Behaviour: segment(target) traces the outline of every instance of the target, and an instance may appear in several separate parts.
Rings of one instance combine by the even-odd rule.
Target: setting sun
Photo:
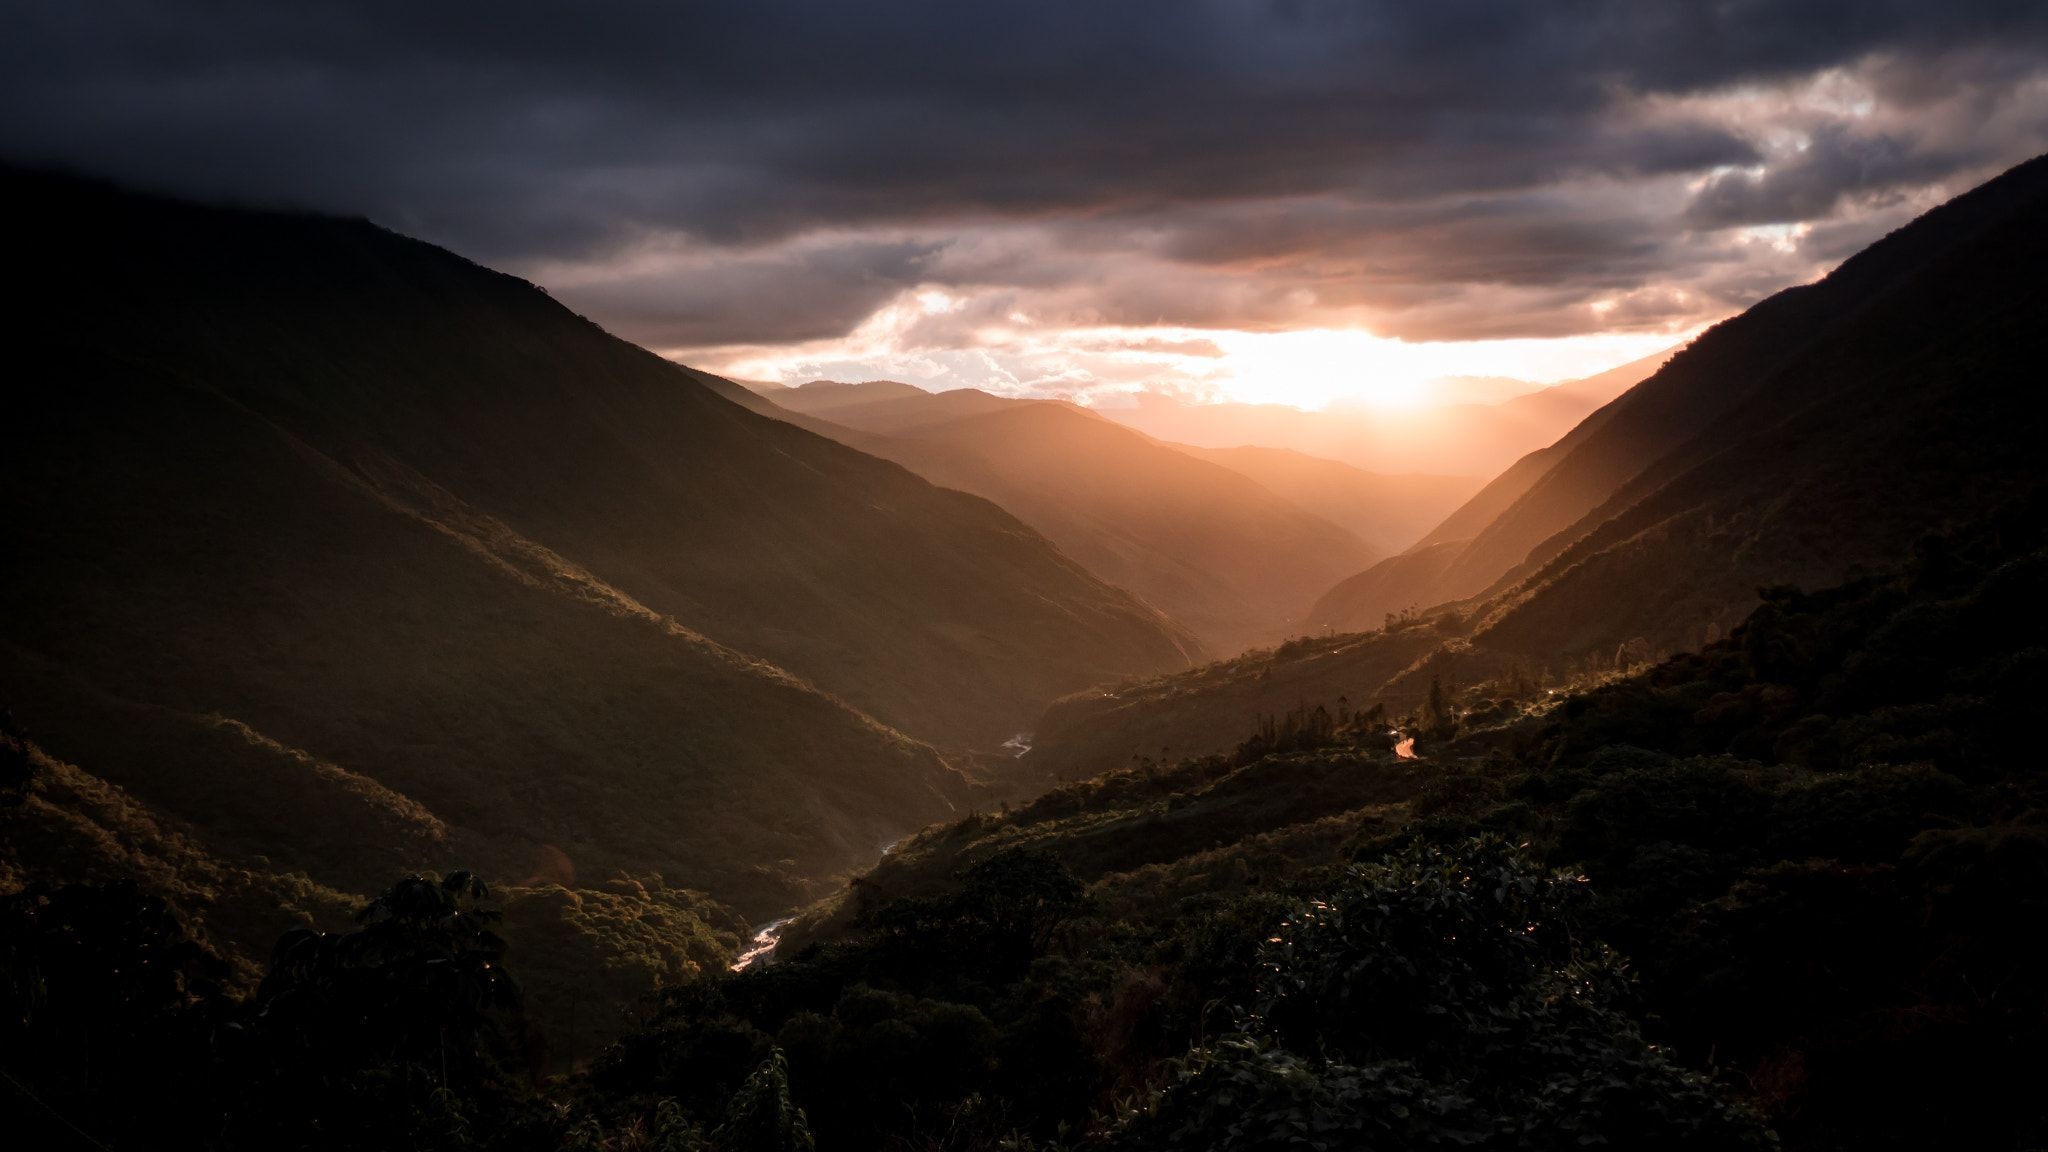
[[[845,336],[784,347],[738,347],[690,354],[687,361],[730,377],[796,385],[815,379],[903,381],[932,392],[971,387],[1006,396],[1068,399],[1085,405],[1115,407],[1147,392],[1190,400],[1286,405],[1312,411],[1333,408],[1414,411],[1471,401],[1454,383],[1483,378],[1509,393],[1588,376],[1688,340],[1698,328],[1589,333],[1550,338],[1409,342],[1358,328],[1316,328],[1270,331],[1176,327],[1060,327],[1017,314],[975,327],[958,348],[933,348],[923,342],[932,319],[971,313],[981,301],[928,288],[908,291]]]
[[[1282,403],[1306,409],[1351,406],[1391,410],[1421,409],[1457,400],[1446,394],[1440,383],[1454,377],[1506,377],[1536,385],[1590,375],[1669,346],[1685,336],[1666,333],[1601,334],[1565,338],[1421,343],[1384,338],[1363,330],[1310,330],[1278,333],[1216,333],[1209,336],[1225,355],[1215,363],[1217,388],[1230,399],[1255,403]]]
[[[0,499],[0,1148],[488,1152],[1273,1152],[1294,1148],[1870,1152],[2047,1150],[2048,1016],[2048,811],[2038,715],[2048,684],[2048,489],[2040,382],[2048,334],[2048,3],[1343,0],[390,4],[0,3],[0,210],[13,293]]]

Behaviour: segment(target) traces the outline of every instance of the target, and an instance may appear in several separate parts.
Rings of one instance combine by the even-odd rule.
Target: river
[[[749,947],[743,951],[731,966],[731,971],[737,972],[744,971],[771,955],[779,944],[782,932],[795,916],[787,916],[757,927]],[[1021,757],[1030,751],[1032,732],[1021,732],[1003,742],[1002,747],[1016,757]],[[1389,733],[1398,739],[1394,749],[1396,756],[1405,759],[1418,759],[1414,749],[1415,739],[1396,730]],[[881,855],[885,857],[893,852],[907,837],[882,846]]]
[[[791,915],[761,925],[755,930],[750,946],[729,966],[732,972],[741,972],[770,957],[779,944],[783,931],[796,917]],[[880,847],[880,856],[886,857],[895,851],[910,835],[905,835]]]
[[[734,972],[745,971],[757,961],[772,953],[779,943],[781,932],[795,918],[791,916],[775,920],[758,928],[752,938],[751,946],[742,952],[729,969]]]

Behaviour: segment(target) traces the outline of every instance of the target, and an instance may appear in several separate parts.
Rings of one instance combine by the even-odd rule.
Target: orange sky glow
[[[1458,403],[1497,401],[1533,386],[1586,377],[1688,340],[1703,327],[1594,333],[1547,338],[1412,342],[1378,335],[1361,328],[1305,328],[1281,332],[1173,327],[1099,327],[1040,329],[1023,324],[981,330],[967,349],[939,351],[904,348],[900,336],[917,318],[957,305],[945,292],[932,289],[909,293],[843,338],[783,347],[679,352],[677,359],[735,378],[798,384],[814,379],[892,379],[940,390],[969,384],[1004,394],[1062,397],[1097,406],[1115,406],[1137,391],[1156,391],[1189,400],[1284,404],[1309,410],[1344,407],[1406,410]]]

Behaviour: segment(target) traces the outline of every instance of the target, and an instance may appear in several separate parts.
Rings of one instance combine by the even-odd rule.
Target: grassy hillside
[[[1314,633],[1359,632],[1382,626],[1389,619],[1437,605],[1444,575],[1469,540],[1453,539],[1414,546],[1338,583],[1311,605],[1304,624]]]
[[[2013,379],[2038,365],[2038,326],[2026,323],[2040,288],[2014,252],[2027,252],[2038,239],[2040,164],[2036,161],[1942,207],[1853,258],[1818,283],[1786,290],[1708,332],[1552,447],[1523,461],[1424,543],[1465,542],[1421,583],[1359,580],[1331,591],[1311,614],[1315,622],[1367,627],[1393,598],[1426,606],[1470,597],[1531,574],[1570,545],[1682,473],[1731,445],[1746,444],[1780,487],[1795,479],[1816,528],[1831,520],[1879,534],[1830,559],[1813,549],[1810,564],[1785,554],[1729,574],[1728,589],[1778,577],[1806,581],[1839,575],[1842,563],[1896,556],[1899,534],[1879,522],[1913,523],[1915,495],[1865,500],[1846,490],[1886,483],[1882,454],[1900,449],[1955,481],[1974,466],[1940,462],[1915,447],[1911,424],[1923,412],[1945,425],[1931,440],[1962,452],[1982,434],[1993,442],[2019,443],[2036,414],[2019,408]],[[1871,452],[1863,479],[1821,476],[1842,444]],[[1718,492],[1725,504],[1769,500],[1770,487],[1756,483],[1748,496]],[[1675,493],[1662,516],[1647,512],[1633,521],[1637,532],[1677,511]],[[1728,617],[1731,604],[1694,604],[1708,616]],[[1743,483],[1733,457],[1723,457],[1732,484]],[[1985,373],[1966,383],[1946,375],[1959,369]],[[1987,460],[1977,471],[1994,475],[2008,462]],[[1979,343],[1971,361],[1951,355]],[[2001,426],[2008,417],[2022,420],[2019,430]],[[1667,620],[1660,634],[1677,635]]]
[[[1338,695],[1411,709],[1434,681],[1463,686],[1516,674],[1535,681],[1700,646],[1747,615],[1761,585],[1825,586],[1864,566],[1901,562],[1918,536],[2041,483],[2035,450],[2047,428],[2035,378],[2048,353],[2042,259],[2048,238],[2048,161],[2034,161],[1934,211],[1852,259],[1820,283],[1778,295],[1718,327],[1555,445],[1509,471],[1414,549],[1340,585],[1314,611],[1312,622],[1359,629],[1386,625],[1388,614],[1420,608],[1440,640],[1421,652],[1380,640],[1413,661],[1368,685],[1354,673],[1317,681],[1324,647],[1367,652],[1377,643],[1368,635],[1303,645],[1260,666],[1202,670],[1147,682],[1129,705],[1084,707],[1085,724],[1047,723],[1041,750],[1055,763],[1100,762],[1115,749],[1145,748],[1183,716],[1333,702]],[[1062,701],[1050,715],[1074,716],[1074,702]]]
[[[0,503],[13,545],[0,596],[0,695],[39,744],[204,833],[212,851],[238,863],[261,857],[346,892],[387,881],[394,867],[465,863],[514,881],[564,862],[593,886],[618,871],[662,873],[762,913],[871,858],[878,845],[954,810],[969,786],[925,741],[994,745],[1063,691],[1184,662],[1181,643],[1153,612],[1096,580],[999,509],[732,404],[669,363],[609,337],[526,284],[360,222],[191,207],[13,172],[3,186],[17,274],[38,290],[17,309],[16,378],[0,456]]]
[[[1612,648],[1639,636],[1662,648],[1698,646],[1707,627],[1723,630],[1748,611],[1759,585],[1788,583],[1809,588],[1835,582],[1858,565],[1895,563],[1929,527],[1959,522],[2042,482],[2037,451],[2048,422],[2037,382],[2048,357],[2048,281],[2040,272],[2048,252],[2048,160],[2036,160],[1944,206],[1857,256],[1792,302],[1766,301],[1759,321],[1746,314],[1680,356],[1691,372],[1720,371],[1735,399],[1710,420],[1689,421],[1687,439],[1633,475],[1587,516],[1538,545],[1510,578],[1524,577],[1485,608],[1475,642],[1505,651],[1570,656]],[[1751,329],[1796,304],[1804,313],[1794,351],[1754,378],[1736,373],[1725,363],[1773,329]],[[1619,436],[1625,411],[1596,433],[1596,440]]]
[[[254,989],[281,934],[297,929],[345,930],[368,897],[405,869],[404,852],[392,850],[383,876],[352,892],[330,887],[285,863],[291,857],[217,851],[207,831],[153,806],[134,793],[73,764],[52,758],[0,718],[0,761],[18,772],[19,785],[0,796],[0,894],[46,891],[66,885],[130,885],[175,907],[188,931],[224,962],[224,984],[245,993]],[[728,967],[748,932],[747,921],[700,892],[664,884],[659,877],[578,880],[561,861],[500,890],[507,921],[502,925],[549,1062],[561,1067],[588,1056],[623,1031],[648,994]],[[438,826],[422,830],[427,852],[454,858],[461,850]],[[326,797],[336,831],[370,835],[352,824],[346,802]],[[317,834],[318,827],[299,822],[279,831]]]
[[[108,886],[74,886],[0,904],[0,954],[46,979],[35,1015],[0,1022],[24,1047],[0,1047],[12,1081],[117,1145],[222,1132],[231,1148],[348,1134],[364,1145],[451,1148],[733,1146],[764,1130],[781,1146],[1149,1149],[1292,1145],[1305,1133],[1337,1145],[1367,1132],[1389,1147],[1791,1149],[2029,1148],[2048,1132],[2040,1094],[2048,970],[2032,937],[2048,875],[2048,790],[2023,748],[2048,669],[2036,606],[2048,590],[2042,505],[2023,501],[1923,543],[1910,564],[1815,593],[1782,591],[1707,650],[1559,694],[1503,683],[1460,695],[1435,722],[1421,760],[1391,754],[1380,717],[1341,713],[1258,728],[1225,754],[1145,762],[919,835],[860,880],[772,964],[672,985],[641,1026],[574,1080],[535,1087],[515,1042],[522,1013],[541,1007],[493,984],[493,966],[521,955],[496,946],[490,898],[394,887],[353,934],[292,944],[246,999],[221,995],[174,917]],[[431,1019],[473,1041],[446,1055],[381,998],[452,966],[463,990]],[[86,1077],[64,1035],[97,1037],[111,1056]],[[400,896],[450,913],[435,925],[405,918]],[[147,1100],[147,1128],[107,1100]],[[128,976],[139,956],[170,980]]]
[[[1388,696],[1387,685],[1447,642],[1447,635],[1432,624],[1412,621],[1382,632],[1298,639],[1186,672],[1074,694],[1051,704],[1037,728],[1031,752],[1019,762],[1023,768],[1051,778],[1077,779],[1128,766],[1132,761],[1220,753],[1231,748],[1264,717],[1278,716],[1303,707],[1325,706],[1333,712],[1349,704],[1362,709]],[[1399,708],[1412,707],[1415,701],[1403,698],[1395,702]]]
[[[8,583],[6,687],[90,761],[0,733],[0,983],[0,1069],[23,1132],[110,1146],[840,1149],[1681,1148],[1730,1152],[2037,1148],[2048,1138],[2048,965],[2036,940],[2048,889],[2048,786],[2032,748],[2048,677],[2048,489],[2038,468],[2047,160],[1938,210],[1736,332],[1797,334],[1799,345],[1640,471],[1487,596],[1348,633],[1068,696],[1048,711],[1025,767],[1077,776],[1030,802],[923,830],[803,918],[770,962],[728,973],[740,923],[696,892],[631,867],[733,829],[797,853],[790,876],[874,828],[852,797],[901,810],[950,780],[936,755],[783,671],[716,644],[506,520],[358,445],[347,455],[218,390],[66,345],[78,370],[28,412],[54,448],[23,437],[5,465],[40,481],[8,509],[69,576]],[[1502,514],[1516,519],[1559,470],[1587,481],[1616,426],[1707,395],[1710,367],[1762,363],[1722,338],[1653,400],[1612,410],[1571,443]],[[578,996],[658,986],[661,1000],[576,1077],[542,1082],[533,1018],[582,1043]],[[326,922],[387,865],[450,850],[507,868],[524,848],[527,874],[495,894],[466,872],[398,880],[341,932],[287,931],[265,965],[251,951],[265,929]],[[654,712],[730,741],[673,775]],[[482,720],[435,697],[441,683],[527,693]],[[196,492],[175,518],[115,491]],[[559,741],[560,698],[604,722]],[[402,746],[361,720],[397,714],[420,721]],[[743,823],[772,790],[794,822]],[[602,802],[602,845],[546,839],[589,828]],[[487,772],[463,758],[473,744],[510,761]],[[190,585],[149,585],[168,556]],[[141,635],[148,659],[106,657]],[[609,879],[578,878],[596,851]]]
[[[1341,1061],[1288,1063],[1287,1090],[1226,1059],[1211,1112],[1187,1110],[1218,1055],[1198,1057],[1196,1076],[1148,1076],[1145,1063],[1247,1022],[1233,1008],[1258,995],[1254,971],[1288,971],[1307,946],[1292,934],[1321,917],[1375,978],[1347,969],[1316,1007],[1339,1017],[1367,998],[1380,1036],[1411,1036],[1394,989],[1408,972],[1449,978],[1424,960],[1465,894],[1540,890],[1542,868],[1557,868],[1578,897],[1550,912],[1570,918],[1584,977],[1610,945],[1627,958],[1642,1036],[1767,1120],[1784,1148],[2032,1147],[2048,1127],[2038,1094],[2048,974],[2028,932],[2048,870],[2048,790],[2023,747],[2048,640],[2032,609],[2048,591],[2041,503],[2021,500],[1954,532],[1928,536],[1911,563],[1814,593],[1780,592],[1710,648],[1578,691],[1472,691],[1420,761],[1398,761],[1341,726],[1295,750],[1269,751],[1248,740],[1232,753],[1139,766],[1059,789],[1023,808],[926,832],[872,871],[775,970],[734,983],[721,1000],[736,1017],[768,1030],[792,996],[820,1003],[855,980],[896,979],[925,997],[974,1004],[1007,1036],[1071,1012],[1092,1078],[1065,1090],[1152,1093],[1151,1099],[1094,1113],[1083,1145],[1118,1147],[1130,1124],[1160,1116],[1221,1138],[1275,1106],[1281,1119],[1356,1114],[1312,1092],[1312,1076],[1345,1076]],[[910,944],[962,939],[1000,871],[1019,887],[1024,859],[1053,862],[1084,896],[1003,985],[944,981]],[[1461,1029],[1516,1036],[1528,1023],[1495,986]],[[706,1025],[680,1010],[625,1053],[674,1051]],[[834,1116],[828,1086],[796,1070],[797,1100]],[[1608,1102],[1600,1124],[1655,1123],[1654,1113]],[[1030,1111],[1045,1098],[1010,1096],[999,1057],[983,1082]],[[1416,1090],[1364,1076],[1339,1083],[1365,1095]],[[1361,870],[1378,881],[1370,901],[1344,894]],[[1403,935],[1411,897],[1434,914]],[[943,1094],[941,1081],[918,1079],[891,1090]],[[1642,1063],[1609,1085],[1644,1091]],[[1541,922],[1507,915],[1525,937]],[[1622,1146],[1687,1146],[1649,1137]],[[1523,1146],[1526,1126],[1497,1146]],[[1460,918],[1457,933],[1491,930]],[[1744,1147],[1727,1135],[1702,1146]]]
[[[896,461],[933,483],[987,497],[1043,534],[1093,574],[1133,593],[1186,627],[1214,654],[1231,654],[1257,643],[1271,643],[1292,631],[1309,601],[1339,575],[1376,555],[1351,532],[1238,471],[1191,455],[1067,403],[1004,399],[969,389],[906,397],[897,385],[878,384],[808,385],[776,394],[776,403],[834,425],[807,425],[872,454]],[[845,399],[847,390],[876,389],[872,402],[857,405]],[[826,388],[822,402],[809,398],[820,387]]]

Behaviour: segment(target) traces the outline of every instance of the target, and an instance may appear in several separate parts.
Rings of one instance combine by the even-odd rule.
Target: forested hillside
[[[942,1140],[966,1147],[1260,1148],[1371,1131],[1375,1146],[1772,1148],[2024,1147],[2048,1134],[2039,1094],[2048,978],[2030,931],[2048,872],[2048,795],[2018,747],[2045,679],[2048,639],[2027,608],[2048,593],[2048,539],[2038,501],[1921,540],[1909,564],[1816,593],[1776,592],[1725,640],[1628,677],[1601,677],[1557,692],[1501,682],[1414,715],[1312,709],[1257,726],[1227,755],[1143,763],[917,837],[828,908],[774,965],[678,985],[647,1023],[575,1080],[537,1095],[520,1074],[524,1000],[489,973],[523,960],[489,929],[495,899],[465,874],[395,886],[343,937],[289,937],[253,1000],[228,1000],[175,912],[121,887],[67,887],[14,898],[0,921],[16,973],[41,973],[27,1035],[86,1034],[124,1056],[88,1078],[69,1056],[9,1068],[39,1098],[123,1141],[139,1113],[96,1102],[145,1100],[155,1137],[240,1147],[301,1138],[314,1127],[418,1147],[891,1147]],[[454,956],[467,998],[439,1011],[440,1027],[469,1038],[444,1066],[397,1007],[432,955]],[[40,803],[60,784],[34,759],[14,793]],[[1390,751],[1390,723],[1419,734],[1419,760]],[[148,982],[119,973],[139,947],[160,967]],[[232,1046],[207,1041],[209,1020],[243,1029]]]
[[[1174,716],[1215,715],[1246,723],[1257,715],[1346,698],[1413,708],[1436,681],[1455,688],[1517,675],[1536,683],[1697,648],[1748,615],[1762,586],[1825,587],[1866,566],[1901,562],[1917,537],[2040,484],[2037,454],[2048,409],[2033,381],[2048,358],[2048,298],[2037,270],[2048,251],[2048,160],[2034,160],[1935,210],[1853,258],[1820,283],[1786,292],[1719,326],[1557,444],[1504,475],[1446,523],[1468,531],[1482,506],[1507,505],[1466,541],[1441,530],[1329,595],[1310,621],[1377,632],[1304,639],[1235,664],[1085,692],[1055,704],[1042,723],[1043,770],[1085,775],[1156,751]],[[1222,724],[1208,723],[1167,742],[1185,754],[1222,749]],[[1349,618],[1367,604],[1380,611],[1373,620]],[[1419,628],[1438,633],[1417,652]]]
[[[649,945],[665,979],[724,955],[698,921],[735,943],[743,920],[702,893],[759,919],[820,893],[903,834],[987,800],[955,763],[1027,726],[1049,698],[1106,679],[1185,665],[1192,643],[1154,611],[1095,579],[1000,509],[729,402],[689,372],[609,336],[530,285],[356,220],[190,206],[62,177],[0,173],[14,273],[31,291],[15,306],[8,419],[0,424],[0,515],[8,532],[7,579],[0,586],[0,706],[70,786],[47,810],[107,856],[149,866],[164,897],[200,869],[245,879],[205,883],[212,942],[244,967],[266,956],[279,922],[325,921],[405,871],[459,860],[495,885],[553,885],[596,908],[617,890],[689,892],[677,932]],[[17,849],[17,882],[65,877],[58,862]],[[592,994],[591,1019],[616,1021],[617,989]],[[137,841],[124,813],[165,837]]]
[[[0,414],[0,1152],[2048,1152],[2048,781],[2039,732],[2048,672],[2048,3],[1052,3],[96,4],[0,3],[0,223],[10,276]]]

